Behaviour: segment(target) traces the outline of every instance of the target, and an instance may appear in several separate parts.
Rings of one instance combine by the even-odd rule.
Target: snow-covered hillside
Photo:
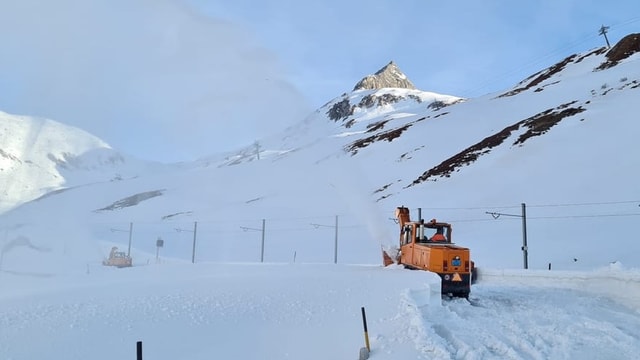
[[[101,181],[113,181],[134,176],[140,171],[149,173],[160,166],[130,158],[112,149],[107,143],[83,130],[63,124],[54,120],[7,114],[0,111],[0,121],[2,128],[0,135],[0,182],[2,189],[0,200],[0,214],[24,203],[60,190]]]

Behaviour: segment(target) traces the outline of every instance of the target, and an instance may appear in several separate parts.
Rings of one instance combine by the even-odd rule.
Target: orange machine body
[[[434,220],[427,222],[421,219],[417,221],[411,221],[408,207],[397,207],[396,212],[396,217],[400,226],[400,246],[396,262],[408,268],[430,271],[438,274],[442,280],[442,293],[458,297],[468,297],[471,288],[472,274],[474,270],[474,265],[470,257],[470,252],[468,248],[456,245],[452,241],[452,229],[451,224]],[[389,263],[390,258],[385,252],[385,266]]]

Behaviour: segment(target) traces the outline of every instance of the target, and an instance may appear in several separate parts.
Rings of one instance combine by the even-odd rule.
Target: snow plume
[[[179,0],[106,0],[84,1],[64,0],[53,2],[42,0],[1,2],[0,41],[7,56],[0,56],[0,107],[9,112],[31,114],[54,119],[86,130],[104,139],[115,147],[149,160],[187,160],[246,144],[280,129],[310,112],[300,92],[291,85],[274,55],[257,44],[249,33],[234,24],[197,14]]]
[[[47,252],[51,251],[51,249],[34,245],[28,237],[22,236],[18,236],[3,244],[0,248],[0,271],[3,270],[3,261],[6,254],[13,250],[17,248],[25,248],[30,250],[34,250],[40,252]]]
[[[38,223],[28,222],[21,219],[15,222],[22,225],[5,228],[4,238],[0,240],[0,264],[2,271],[26,275],[45,275],[49,276],[70,273],[83,273],[89,264],[99,264],[105,255],[84,221],[74,219],[70,216],[62,216],[55,219],[40,219]],[[62,236],[52,236],[52,229],[59,231]]]
[[[386,249],[395,243],[395,238],[394,233],[390,231],[390,220],[385,216],[386,212],[377,205],[373,200],[371,196],[372,189],[364,174],[360,168],[356,159],[345,154],[341,159],[337,159],[331,166],[334,167],[328,173],[328,180],[346,206],[366,227],[366,233],[372,241]]]
[[[340,144],[340,133],[344,130],[342,126],[325,121],[322,125],[316,125],[316,136],[326,137],[331,140],[315,144],[318,154],[331,154],[316,162],[332,191],[339,199],[346,212],[356,217],[358,222],[366,227],[361,234],[357,234],[358,238],[365,237],[373,243],[387,249],[393,247],[395,237],[389,225],[393,225],[386,215],[385,210],[381,209],[373,199],[371,195],[374,190],[374,186],[368,179],[358,159],[345,151]]]
[[[43,247],[39,247],[31,243],[30,239],[23,236],[19,236],[4,244],[0,250],[0,254],[4,254],[8,252],[14,248],[23,246],[37,251],[44,252],[50,251],[50,249]]]

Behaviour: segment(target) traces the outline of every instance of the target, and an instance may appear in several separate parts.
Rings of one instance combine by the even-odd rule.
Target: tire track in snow
[[[430,359],[434,358],[441,359],[449,359],[449,351],[447,348],[446,343],[437,338],[432,337],[428,333],[428,325],[425,320],[424,313],[434,306],[431,303],[430,294],[426,294],[424,291],[412,290],[407,290],[401,294],[399,322],[405,322],[408,326],[406,331],[409,338],[414,343],[416,348],[423,354],[426,355],[425,359]]]
[[[408,331],[417,347],[425,356],[446,359],[550,359],[601,358],[635,358],[640,351],[640,314],[608,299],[574,290],[560,289],[529,288],[521,286],[495,286],[478,284],[474,288],[474,302],[478,306],[473,306],[463,299],[444,300],[442,306],[414,307],[408,310],[411,321]],[[407,293],[407,302],[412,303],[412,293]]]

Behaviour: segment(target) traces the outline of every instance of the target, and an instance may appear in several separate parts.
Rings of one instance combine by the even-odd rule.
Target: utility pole
[[[521,206],[522,216],[521,214],[522,220],[523,242],[522,250],[523,252],[524,269],[528,269],[528,250],[527,239],[526,218],[526,207],[525,203],[522,203]]]
[[[132,234],[133,222],[130,222],[129,232],[129,236],[128,247],[127,256],[130,256],[131,247],[132,239]]]
[[[494,219],[498,219],[502,214],[502,216],[520,217],[522,218],[522,224],[523,244],[521,248],[523,252],[523,263],[524,269],[528,269],[528,247],[527,240],[526,217],[526,204],[522,202],[521,207],[521,215],[509,214],[493,212],[486,212],[486,214],[490,214]]]
[[[265,233],[265,219],[262,219],[261,242],[261,263],[264,262],[264,251]]]
[[[113,228],[110,229],[111,232],[127,232],[129,233],[128,246],[127,256],[131,256],[130,255],[132,240],[132,236],[133,222],[130,222],[129,230],[124,230]]]
[[[313,226],[317,229],[317,228],[322,227],[326,227],[330,228],[333,227],[335,231],[334,240],[334,264],[337,264],[338,252],[338,215],[336,215],[335,218],[335,225],[333,226],[314,223],[310,224]]]
[[[195,263],[195,257],[196,245],[196,241],[197,235],[196,237],[197,231],[197,221],[194,222],[193,236],[192,255],[192,263]]]
[[[260,263],[264,262],[264,258],[265,240],[265,236],[266,220],[262,218],[262,228],[260,229],[248,227],[241,226],[240,228],[244,231],[250,231],[248,230],[255,231],[261,231],[262,235],[261,236],[261,246]]]
[[[193,230],[182,229],[180,228],[176,228],[174,229],[178,232],[192,232],[193,234],[192,254],[192,263],[195,263],[196,242],[197,236],[197,221],[195,221]]]
[[[338,217],[336,214],[335,221],[335,229],[334,248],[334,264],[337,264],[338,254]]]
[[[599,31],[599,35],[603,35],[605,39],[607,46],[607,48],[610,48],[610,44],[608,39],[607,36],[607,32],[609,28],[609,26],[606,26],[602,25]]]

